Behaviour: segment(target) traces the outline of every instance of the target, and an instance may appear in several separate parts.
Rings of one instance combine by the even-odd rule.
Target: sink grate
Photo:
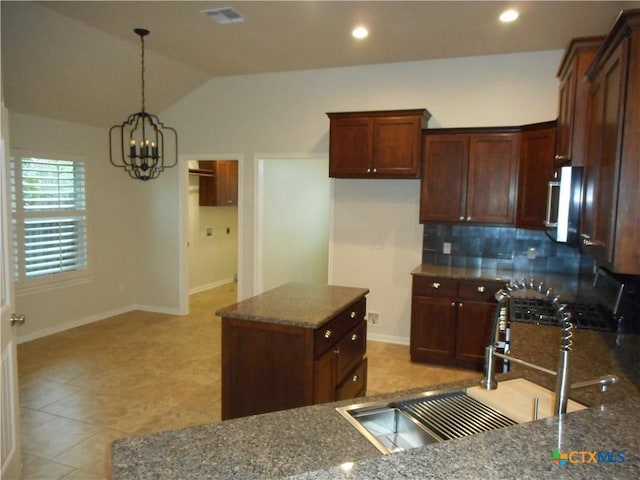
[[[398,408],[419,422],[442,440],[454,439],[514,425],[517,423],[493,408],[489,407],[469,396],[464,391],[460,391],[415,399],[398,404]]]

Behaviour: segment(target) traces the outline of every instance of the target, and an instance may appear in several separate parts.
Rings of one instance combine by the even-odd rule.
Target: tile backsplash
[[[522,271],[576,274],[590,274],[593,269],[593,262],[589,257],[580,253],[579,249],[551,241],[543,231],[506,227],[439,224],[424,224],[422,262],[462,267],[477,267],[521,270]],[[443,253],[445,241],[450,244],[450,254]]]

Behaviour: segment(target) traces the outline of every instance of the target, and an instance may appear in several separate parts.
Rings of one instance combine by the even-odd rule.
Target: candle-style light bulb
[[[130,144],[130,157],[134,158],[135,156],[136,158],[136,144],[135,139],[131,139]]]

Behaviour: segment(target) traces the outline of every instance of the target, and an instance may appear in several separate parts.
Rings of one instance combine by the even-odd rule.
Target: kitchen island
[[[340,478],[364,479],[379,478],[545,478],[638,478],[640,471],[640,385],[637,378],[640,336],[601,333],[583,337],[573,369],[573,378],[577,381],[607,373],[618,375],[622,384],[612,386],[607,394],[601,394],[594,386],[572,391],[570,396],[592,408],[568,414],[561,419],[549,418],[390,455],[384,456],[335,411],[334,407],[374,400],[409,398],[420,391],[474,387],[480,379],[444,385],[429,385],[407,391],[354,400],[346,400],[236,419],[174,431],[126,438],[114,442],[112,460],[114,480],[154,479],[301,478],[327,479]],[[546,356],[552,364],[557,357],[556,327],[517,325],[513,337],[528,338],[531,355]],[[551,461],[555,448],[560,455],[575,452],[602,452],[601,463],[587,463],[589,456],[576,453],[570,457],[575,461],[562,467]],[[539,381],[527,368],[515,369],[501,379],[521,377]],[[521,342],[515,342],[514,354],[527,357]],[[604,366],[594,368],[602,359]],[[624,461],[617,455],[617,451],[623,453]],[[618,346],[612,353],[612,343]]]
[[[365,395],[367,374],[366,347],[366,297],[369,289],[328,285],[308,284],[295,282],[281,286],[222,309],[215,313],[222,318],[222,420],[344,399]]]

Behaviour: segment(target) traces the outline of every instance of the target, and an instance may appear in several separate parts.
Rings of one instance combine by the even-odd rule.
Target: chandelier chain
[[[140,36],[141,40],[141,101],[142,99],[141,111],[144,112],[145,110],[145,79],[144,74],[145,74],[144,51],[144,36],[142,35]]]

